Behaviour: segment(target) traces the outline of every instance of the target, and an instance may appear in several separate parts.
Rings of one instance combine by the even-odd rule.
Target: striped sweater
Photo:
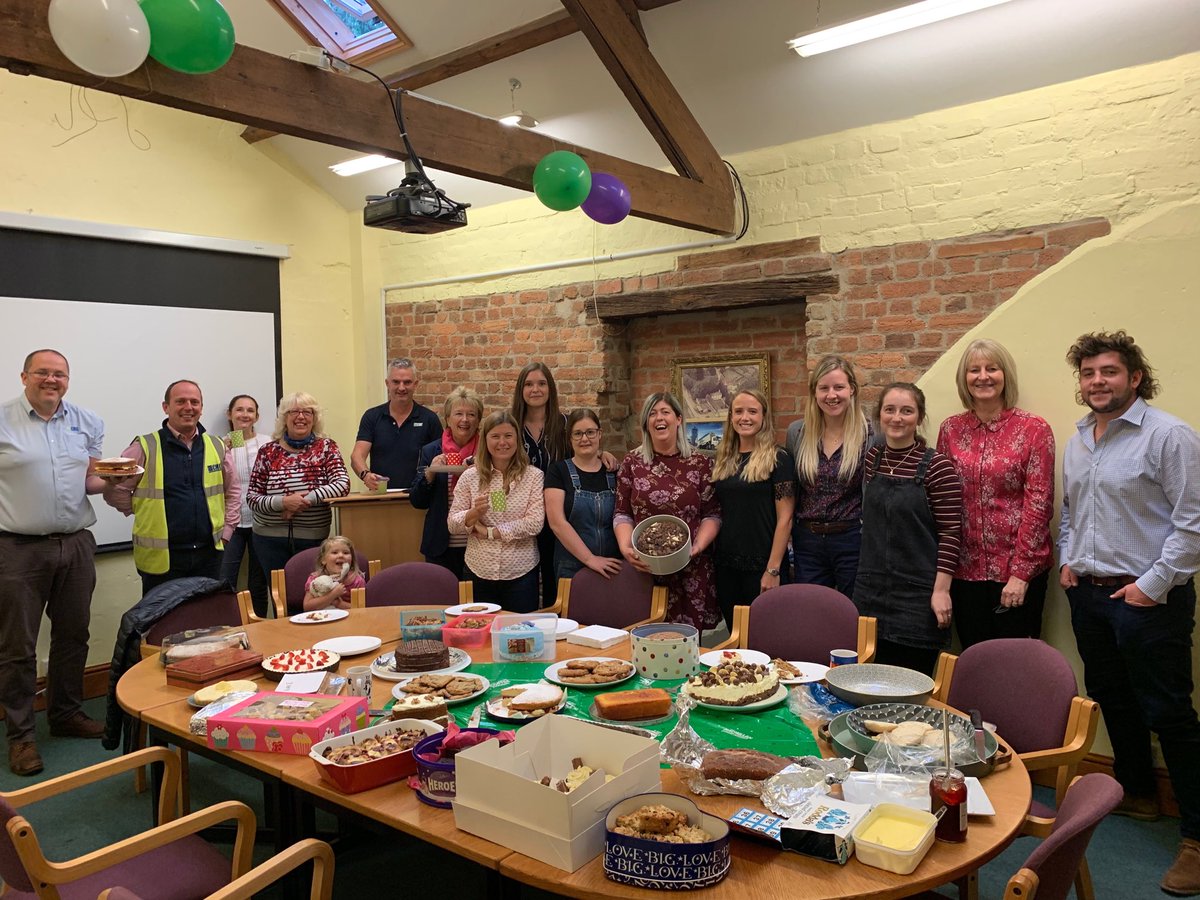
[[[313,444],[299,452],[292,453],[276,440],[260,448],[250,477],[246,498],[253,513],[255,534],[273,537],[286,537],[291,524],[294,536],[307,539],[320,539],[328,536],[332,515],[326,501],[349,494],[349,479],[338,445],[329,438],[318,438]],[[302,493],[311,504],[295,514],[290,522],[282,516],[284,494]]]

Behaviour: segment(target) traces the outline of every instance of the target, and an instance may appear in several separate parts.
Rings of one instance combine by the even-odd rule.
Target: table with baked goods
[[[649,896],[646,889],[618,884],[605,877],[602,858],[593,859],[572,874],[456,828],[454,812],[423,804],[403,780],[355,794],[344,794],[321,779],[312,760],[302,755],[207,749],[204,737],[191,734],[188,726],[194,711],[186,702],[191,689],[166,685],[162,665],[154,658],[141,661],[120,679],[116,698],[127,713],[148,725],[154,740],[205,753],[278,785],[306,802],[360,816],[450,851],[492,871],[494,888],[511,881],[578,898]],[[972,818],[966,842],[959,844],[936,842],[912,875],[898,875],[851,860],[840,866],[735,835],[730,840],[732,863],[727,878],[704,891],[706,896],[790,895],[810,898],[905,897],[963,878],[970,894],[974,885],[971,873],[1002,851],[1018,835],[1031,799],[1031,780],[1017,757],[983,782],[996,814]],[[253,648],[266,655],[306,646],[326,638],[356,635],[378,635],[383,645],[368,658],[342,658],[339,673],[394,648],[400,641],[399,607],[352,609],[346,618],[317,625],[298,625],[286,619],[267,620],[246,626]],[[726,795],[692,796],[672,769],[661,770],[663,790],[689,797],[705,812],[725,819],[741,807],[763,808],[756,798]],[[559,640],[556,659],[598,657],[630,658],[629,642],[600,651]],[[394,681],[374,678],[370,708],[381,709],[391,700]],[[492,663],[491,645],[470,650],[472,665]],[[452,708],[462,725],[474,703]],[[304,836],[284,831],[276,837],[280,844]],[[526,664],[534,681],[538,673],[530,662]],[[269,690],[273,683],[259,678],[260,686]],[[821,745],[822,753],[833,755],[829,746]]]

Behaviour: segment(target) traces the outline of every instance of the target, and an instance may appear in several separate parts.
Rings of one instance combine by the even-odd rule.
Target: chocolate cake
[[[649,523],[640,533],[636,549],[640,552],[650,556],[660,557],[669,555],[684,546],[689,537],[687,530],[677,523],[661,520]]]
[[[394,652],[394,667],[397,672],[416,672],[429,671],[449,667],[449,650],[445,644],[440,641],[430,640],[415,640],[401,643]]]

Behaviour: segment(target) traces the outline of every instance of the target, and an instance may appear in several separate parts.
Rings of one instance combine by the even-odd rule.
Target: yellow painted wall
[[[1191,197],[1200,178],[1200,129],[1196,125],[1200,88],[1200,53],[990,100],[739,155],[730,159],[743,176],[752,208],[752,226],[744,242],[755,243],[818,235],[829,251],[1104,216],[1116,223],[1169,201]],[[552,213],[533,198],[469,212],[470,228],[431,237],[379,234],[383,282],[393,284],[708,239],[706,235],[632,219],[617,226],[597,226],[580,211]],[[389,293],[389,302],[430,299],[497,290],[513,290],[588,279],[650,273],[673,267],[673,255],[511,277],[474,286],[450,285]]]
[[[360,258],[362,231],[357,214],[350,214],[269,150],[243,142],[236,125],[88,90],[83,97],[101,121],[93,127],[77,106],[79,90],[62,83],[0,73],[0,155],[4,176],[0,180],[0,210],[234,239],[289,244],[292,256],[281,263],[283,389],[311,391],[327,408],[327,429],[348,454],[368,393],[359,368],[368,346],[381,344],[377,279],[366,289],[362,278],[375,270]],[[90,664],[109,660],[120,615],[141,593],[129,553],[98,557],[99,583],[94,600]],[[20,391],[16,364],[8,367],[8,397]],[[274,420],[264,401],[264,422]]]

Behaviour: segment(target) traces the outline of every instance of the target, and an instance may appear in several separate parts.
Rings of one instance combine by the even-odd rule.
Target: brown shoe
[[[1149,822],[1156,821],[1161,817],[1161,810],[1157,796],[1141,796],[1126,794],[1119,805],[1110,814],[1128,817],[1136,820]]]
[[[84,712],[78,712],[64,722],[50,724],[50,731],[53,736],[89,738],[99,738],[104,734],[105,728],[104,724],[89,717]]]
[[[1181,842],[1176,859],[1161,881],[1160,888],[1167,894],[1184,897],[1200,894],[1200,841],[1184,838]]]
[[[8,748],[9,754],[9,766],[13,774],[20,776],[31,776],[43,771],[44,765],[34,741],[16,741],[10,743]]]

